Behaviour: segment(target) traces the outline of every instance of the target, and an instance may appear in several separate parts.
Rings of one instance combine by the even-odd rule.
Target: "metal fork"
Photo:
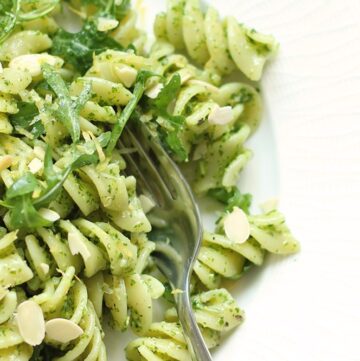
[[[133,148],[134,152],[128,152],[123,155],[127,164],[127,172],[137,178],[138,190],[144,193],[149,193],[156,204],[149,217],[152,221],[153,229],[150,235],[151,239],[156,242],[156,251],[152,254],[156,258],[159,269],[166,277],[172,286],[179,319],[183,329],[189,352],[193,361],[212,361],[211,356],[203,339],[192,310],[190,299],[190,291],[189,287],[191,274],[200,246],[202,238],[202,224],[199,211],[190,188],[180,171],[164,150],[156,136],[151,132],[147,126],[139,122],[134,122],[126,127],[120,142],[120,147]]]

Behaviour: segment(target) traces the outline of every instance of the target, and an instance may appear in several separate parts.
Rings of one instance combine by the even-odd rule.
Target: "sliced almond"
[[[225,216],[224,221],[224,230],[227,237],[233,242],[240,244],[246,242],[250,235],[250,225],[247,216],[244,211],[237,207],[235,207],[231,213]]]
[[[97,28],[98,31],[105,32],[111,30],[115,28],[119,25],[119,22],[115,19],[111,19],[103,17],[99,17],[98,19]]]
[[[71,341],[77,338],[82,335],[84,331],[75,323],[73,321],[61,318],[56,318],[46,322],[45,326],[46,332],[46,336],[50,339],[62,343],[66,343]]]
[[[13,157],[9,155],[5,155],[5,156],[0,157],[0,171],[1,171],[11,166],[14,160],[14,158]]]
[[[51,222],[54,222],[60,219],[60,215],[56,212],[50,209],[44,208],[40,208],[38,212],[43,218]]]
[[[153,99],[157,98],[157,97],[160,93],[164,86],[163,84],[159,83],[146,90],[145,95],[150,98]]]
[[[48,274],[49,270],[49,265],[46,263],[40,263],[40,267],[44,274],[44,275]]]
[[[91,256],[91,254],[84,243],[81,239],[81,235],[79,233],[75,232],[69,232],[68,235],[68,242],[71,254],[73,255],[80,254],[85,261]]]
[[[216,106],[211,112],[209,115],[208,120],[210,124],[219,125],[225,125],[231,122],[233,118],[232,106],[228,106],[222,107]]]
[[[144,213],[148,213],[150,210],[154,208],[156,204],[155,203],[152,199],[147,196],[142,194],[142,195],[139,196],[139,198],[142,208],[144,212]]]
[[[38,304],[31,300],[28,300],[23,302],[18,306],[17,311],[16,320],[19,330],[20,334],[23,338],[26,343],[32,346],[40,345],[45,336],[45,323],[43,314],[42,310]]]
[[[36,158],[34,158],[28,165],[30,172],[34,174],[38,173],[43,167],[43,163],[40,159]]]
[[[125,65],[120,65],[122,66],[116,66],[114,69],[117,76],[120,81],[128,88],[132,86],[135,82],[137,77],[137,71],[133,68],[129,66]]]

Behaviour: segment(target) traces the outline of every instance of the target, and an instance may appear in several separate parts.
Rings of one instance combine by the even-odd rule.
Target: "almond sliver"
[[[250,225],[247,216],[244,211],[237,207],[235,207],[231,213],[225,216],[224,221],[224,230],[226,235],[232,242],[240,244],[246,242],[250,235]]]
[[[32,346],[40,345],[45,336],[45,323],[43,313],[41,308],[38,304],[31,300],[28,300],[23,302],[18,306],[17,311],[16,320],[19,330],[20,334],[23,338],[26,343]]]
[[[82,328],[75,323],[73,321],[61,318],[56,318],[46,322],[45,329],[46,327],[46,336],[50,339],[62,343],[66,343],[71,341],[77,338],[83,334]]]

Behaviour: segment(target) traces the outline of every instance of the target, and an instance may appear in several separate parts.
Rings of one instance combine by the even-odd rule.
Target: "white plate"
[[[267,112],[263,125],[249,145],[255,150],[255,158],[241,177],[242,190],[255,193],[255,202],[277,194],[281,200],[280,208],[285,213],[289,224],[302,245],[302,253],[289,258],[271,257],[266,266],[247,275],[232,292],[247,315],[245,323],[228,337],[214,353],[214,361],[360,361],[359,339],[360,335],[360,219],[359,215],[360,191],[360,2],[356,0],[213,0],[209,2],[220,10],[223,15],[233,14],[241,21],[262,31],[273,33],[281,43],[281,50],[276,60],[267,68],[263,83]],[[112,333],[107,339],[110,361],[124,360],[123,349],[129,339],[126,334]],[[165,0],[145,0],[139,5],[144,8],[139,19],[149,27],[155,13],[165,8]]]

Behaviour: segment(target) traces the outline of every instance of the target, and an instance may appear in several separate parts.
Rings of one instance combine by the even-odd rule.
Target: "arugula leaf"
[[[34,206],[38,208],[44,207],[57,198],[58,195],[61,190],[63,185],[70,173],[76,169],[80,168],[84,166],[97,163],[99,159],[97,154],[95,152],[92,154],[85,154],[81,155],[75,160],[61,173],[57,175],[52,169],[50,172],[51,176],[50,177],[51,181],[56,179],[56,182],[51,182],[41,196],[33,201]],[[50,165],[47,166],[50,168]],[[46,171],[49,172],[49,169]]]
[[[98,138],[97,136],[97,140],[101,146],[103,148],[107,146],[110,140],[111,136],[111,132],[108,132],[110,131],[102,133]]]
[[[14,0],[2,0],[0,3],[0,44],[8,37],[16,25],[17,15],[20,9],[20,1],[18,0],[12,1]]]
[[[116,122],[113,128],[109,142],[106,151],[109,156],[117,144],[117,143],[127,122],[131,116],[134,111],[144,92],[146,80],[151,77],[157,75],[149,71],[145,71],[143,70],[138,73],[133,93],[133,96],[129,102],[121,113]]]
[[[108,49],[123,50],[123,47],[116,41],[105,33],[107,32],[101,32],[97,30],[97,27],[94,21],[86,21],[82,29],[77,33],[69,33],[62,29],[59,29],[53,38],[53,45],[51,49],[51,53],[61,57],[68,63],[72,65],[83,75],[92,65],[94,53],[98,54]]]
[[[48,186],[52,186],[54,185],[60,180],[59,173],[54,170],[52,157],[52,153],[51,148],[47,146],[44,159],[44,175]]]
[[[19,101],[17,104],[19,110],[18,113],[9,115],[9,119],[13,126],[18,126],[23,128],[32,133],[36,139],[45,132],[44,127],[40,119],[38,119],[34,122],[34,118],[39,115],[38,109],[34,103]]]
[[[27,173],[12,184],[9,188],[6,193],[6,198],[8,199],[12,199],[16,197],[25,195],[33,192],[37,186],[38,184],[36,177],[31,173],[29,173],[31,172]]]
[[[37,211],[32,202],[32,194],[38,185],[38,181],[32,173],[26,173],[26,174],[13,183],[6,192],[5,197],[5,201],[0,202],[4,207],[9,208],[9,225],[11,229],[18,229],[22,228],[29,229],[50,225],[50,222],[44,219]]]
[[[179,133],[179,128],[176,128],[176,130],[172,131],[165,135],[165,144],[169,149],[177,158],[180,161],[186,161],[188,158],[188,153],[184,147],[184,146],[178,133]]]
[[[15,27],[23,22],[36,19],[40,17],[44,16],[50,12],[56,7],[60,0],[53,0],[41,1],[41,6],[37,8],[37,1],[29,0],[1,0],[0,5],[0,44],[9,36]],[[20,8],[24,5],[25,11]]]
[[[176,98],[180,90],[181,86],[181,78],[179,74],[175,74],[170,80],[163,88],[157,97],[154,101],[153,104],[156,108],[159,111],[160,115],[164,115],[169,116],[168,111],[168,107],[171,102]]]
[[[78,114],[81,110],[82,110],[86,103],[91,97],[91,86],[90,82],[85,82],[84,87],[80,94],[78,96],[75,103],[75,109]]]
[[[37,209],[33,206],[31,195],[26,195],[15,198],[12,203],[12,207],[9,211],[9,226],[11,230],[22,229],[31,230],[37,228],[50,226],[52,223],[46,220],[39,214]]]
[[[242,194],[237,187],[232,187],[229,189],[223,187],[221,188],[216,188],[208,190],[208,195],[218,201],[226,205],[226,211],[232,211],[234,207],[238,207],[242,209],[245,213],[249,214],[249,209],[251,205],[252,200],[252,196],[248,193]]]
[[[56,172],[53,166],[50,146],[48,147],[45,154],[44,165],[44,173],[47,184],[46,188],[38,198],[32,199],[32,193],[38,185],[38,181],[32,173],[27,173],[16,181],[5,193],[5,200],[0,202],[2,206],[9,209],[9,228],[14,229],[21,229],[32,230],[39,227],[44,227],[52,224],[42,217],[38,212],[40,208],[48,206],[50,202],[56,199],[60,192],[64,183],[71,172],[86,165],[97,163],[99,159],[97,153],[79,155],[63,172]]]
[[[156,99],[151,104],[157,114],[158,115],[165,119],[173,130],[165,130],[161,128],[160,135],[167,148],[177,157],[179,161],[186,161],[188,158],[188,154],[183,144],[179,135],[183,127],[185,120],[184,116],[176,116],[169,114],[168,109],[170,104],[177,96],[181,88],[181,78],[179,74],[175,74],[168,83],[163,88]]]
[[[40,95],[44,97],[47,95],[49,95],[54,96],[55,94],[49,85],[46,80],[41,80],[41,81],[37,83],[34,87],[34,90]]]
[[[42,66],[43,74],[45,79],[57,96],[59,101],[59,107],[54,112],[56,118],[63,123],[71,135],[73,142],[77,142],[80,138],[79,112],[81,109],[90,98],[91,94],[91,85],[87,83],[81,93],[75,101],[72,100],[68,89],[64,81],[58,73],[49,64],[45,64]]]

